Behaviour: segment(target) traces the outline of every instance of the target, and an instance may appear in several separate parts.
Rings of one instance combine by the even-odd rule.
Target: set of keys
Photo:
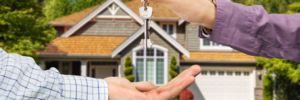
[[[153,14],[153,8],[149,6],[149,0],[145,1],[147,0],[142,0],[142,1],[144,5],[144,6],[139,8],[140,17],[144,20],[144,25],[145,23],[144,27],[145,27],[144,35],[144,39],[141,40],[141,44],[142,44],[144,49],[151,48],[152,44],[153,44],[149,38],[148,40],[148,32],[150,19],[152,18]]]

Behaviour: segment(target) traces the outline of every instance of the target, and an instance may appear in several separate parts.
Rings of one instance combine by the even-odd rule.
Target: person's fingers
[[[193,65],[193,66],[186,70],[181,73],[166,85],[159,88],[156,90],[159,92],[165,91],[173,87],[174,86],[178,85],[179,84],[187,78],[191,76],[195,77],[197,75],[201,72],[201,67],[198,65]]]
[[[181,73],[171,81],[173,81],[171,84],[177,83],[178,85],[178,81],[183,81],[186,77],[193,76],[195,77],[197,75],[201,72],[201,67],[198,65],[193,65],[193,66]]]
[[[175,86],[174,86],[170,89],[166,91],[161,92],[160,96],[159,96],[161,100],[173,99],[177,96],[189,86],[195,81],[195,77],[193,76],[191,76],[187,78],[183,81],[181,81],[179,85]]]
[[[149,82],[144,81],[142,82],[136,82],[132,83],[135,87],[137,90],[144,92],[152,90],[157,88],[154,84]]]

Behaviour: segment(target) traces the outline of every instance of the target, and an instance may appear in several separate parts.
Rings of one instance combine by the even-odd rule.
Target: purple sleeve
[[[239,4],[230,2],[226,0],[217,0],[217,13],[214,27],[210,37],[206,38],[202,37],[201,27],[199,27],[199,37],[218,43],[229,46],[235,49],[250,55],[256,56],[260,56],[270,58],[281,58],[294,61],[300,62],[300,13],[296,14],[287,15],[281,14],[268,14],[265,9],[261,6],[246,6]]]

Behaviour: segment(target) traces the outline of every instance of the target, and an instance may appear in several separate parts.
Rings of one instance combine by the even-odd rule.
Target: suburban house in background
[[[142,6],[141,0],[135,0],[125,3],[119,0],[108,0],[101,4],[61,18],[55,20],[50,23],[57,31],[57,38],[47,45],[47,50],[40,52],[42,56],[38,59],[42,62],[42,68],[47,69],[55,67],[63,74],[78,75],[99,78],[103,78],[111,76],[125,77],[123,73],[125,57],[130,56],[132,60],[132,64],[134,68],[133,73],[136,76],[135,81],[148,81],[153,83],[158,86],[165,85],[170,77],[168,73],[170,61],[172,56],[176,57],[178,68],[182,71],[195,64],[202,66],[202,72],[196,78],[196,82],[188,88],[193,92],[195,100],[263,100],[262,90],[263,90],[262,80],[263,72],[262,67],[256,66],[255,58],[235,50],[229,47],[198,38],[198,26],[189,23],[181,19],[169,9],[158,4],[150,3],[150,6],[153,7],[153,16],[150,22],[149,37],[153,43],[152,48],[145,51],[139,42],[144,38],[144,21],[139,16],[138,8]]]

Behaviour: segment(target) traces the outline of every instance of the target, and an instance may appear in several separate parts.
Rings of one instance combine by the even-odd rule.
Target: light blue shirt
[[[87,77],[67,75],[61,75],[56,68],[52,68],[49,70],[45,71],[40,68],[35,62],[32,58],[18,55],[19,54],[9,54],[5,52],[1,47],[0,49],[0,100],[13,99],[51,99],[49,100],[59,99],[70,100],[68,99],[89,100],[108,100],[108,94],[107,85],[105,81],[101,79],[96,79]]]

